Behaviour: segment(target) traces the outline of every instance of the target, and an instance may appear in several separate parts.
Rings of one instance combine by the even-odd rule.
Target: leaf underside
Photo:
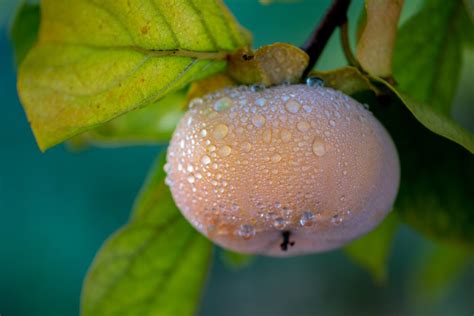
[[[168,2],[154,0],[128,1],[124,0],[116,1],[81,0],[69,1],[44,0],[41,4],[41,24],[38,43],[30,52],[20,67],[18,83],[19,94],[40,147],[44,150],[74,135],[112,119],[124,113],[150,104],[167,94],[183,87],[192,81],[224,69],[226,56],[238,48],[248,45],[247,36],[220,1],[208,0],[180,0]]]

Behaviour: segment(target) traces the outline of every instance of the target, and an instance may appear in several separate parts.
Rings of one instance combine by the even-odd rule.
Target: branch
[[[333,0],[333,3],[326,13],[323,19],[309,39],[302,48],[310,57],[309,63],[304,73],[305,77],[310,72],[318,60],[329,39],[336,28],[344,24],[347,20],[347,13],[351,0]]]

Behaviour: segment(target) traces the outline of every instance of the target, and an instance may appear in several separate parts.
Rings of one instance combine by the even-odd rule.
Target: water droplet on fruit
[[[275,218],[273,226],[277,229],[279,230],[283,230],[286,226],[287,223],[285,219],[281,217]]]
[[[301,121],[297,123],[297,127],[299,131],[304,132],[308,131],[310,128],[310,124],[308,122],[304,121]]]
[[[203,99],[199,98],[195,98],[190,101],[189,106],[190,109],[200,105],[204,103]]]
[[[202,156],[201,160],[202,164],[207,165],[211,163],[211,160],[209,156],[205,155],[203,156]]]
[[[242,151],[245,152],[250,152],[251,148],[252,150],[252,145],[250,143],[246,142],[244,142],[241,146]]]
[[[287,130],[283,129],[282,129],[280,133],[280,137],[283,142],[285,142],[285,143],[290,141],[292,136],[291,132]]]
[[[266,104],[266,100],[263,98],[258,98],[255,102],[255,104],[261,107],[265,105]]]
[[[228,133],[228,129],[227,125],[223,124],[219,124],[215,126],[213,133],[214,137],[219,140],[224,138],[226,137]]]
[[[319,157],[324,156],[326,152],[325,145],[318,139],[314,141],[312,146],[312,150],[315,155]]]
[[[333,217],[332,215],[331,222],[332,223],[336,225],[339,225],[341,222],[342,224],[343,218],[337,214],[336,213]]]
[[[218,150],[218,154],[222,157],[226,157],[230,155],[232,151],[231,147],[230,147],[226,145],[224,146],[223,146]]]
[[[310,87],[316,87],[314,86],[323,87],[324,85],[324,80],[318,77],[308,77],[306,80],[306,84]]]
[[[294,100],[289,100],[286,104],[286,106],[285,106],[288,112],[293,113],[293,114],[298,112],[301,106],[300,103]]]
[[[276,153],[277,154],[272,155],[271,160],[272,162],[276,163],[280,161],[281,161],[282,158],[280,154]]]
[[[310,226],[314,223],[315,219],[315,218],[314,214],[310,211],[305,211],[302,215],[300,219],[300,225],[303,226]]]
[[[245,224],[240,226],[237,232],[238,235],[244,239],[248,240],[249,239],[253,237],[256,233],[254,227],[251,225]]]
[[[265,88],[266,87],[262,84],[254,84],[250,86],[250,90],[253,92],[259,92],[264,90]]]
[[[229,97],[224,97],[222,98],[221,98],[214,103],[214,110],[218,112],[224,111],[232,106],[233,102]]]
[[[266,120],[264,116],[258,114],[252,117],[252,123],[255,127],[259,128],[265,125]]]

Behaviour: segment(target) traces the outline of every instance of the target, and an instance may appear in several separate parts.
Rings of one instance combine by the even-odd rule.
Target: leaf
[[[397,30],[398,22],[403,4],[404,0],[365,0],[365,9],[366,13],[365,18],[357,45],[356,56],[362,67],[372,75],[383,77],[389,77],[392,73],[392,58]]]
[[[192,99],[201,97],[205,95],[224,88],[232,86],[236,84],[227,74],[219,73],[212,76],[193,82],[188,92],[187,99],[189,101],[193,100]]]
[[[309,77],[320,77],[324,82],[324,86],[332,88],[341,91],[346,94],[351,95],[355,94],[359,92],[370,90],[377,94],[381,93],[370,81],[368,77],[360,72],[357,68],[349,66],[345,67],[328,71],[314,71],[309,74]]]
[[[37,40],[40,21],[40,8],[38,4],[31,4],[24,1],[19,7],[10,29],[10,37],[13,44],[16,65],[19,66],[22,62],[28,52],[33,46]]]
[[[443,296],[463,274],[473,262],[473,258],[472,249],[467,249],[460,247],[456,247],[444,245],[436,245],[435,249],[424,255],[421,261],[414,270],[411,287],[412,296],[423,305],[427,304],[431,305],[443,297]]]
[[[221,257],[224,263],[229,267],[233,269],[240,269],[246,267],[251,264],[251,263],[255,258],[254,256],[246,254],[239,253],[223,249],[221,253]]]
[[[397,213],[391,212],[377,228],[361,238],[354,241],[346,247],[344,249],[345,253],[358,265],[370,272],[375,281],[380,284],[385,282],[387,278],[387,264],[392,242],[399,224]]]
[[[262,84],[266,86],[275,85],[285,82],[295,83],[299,81],[309,61],[309,56],[302,50],[292,45],[284,43],[274,43],[274,44],[261,47],[257,51],[253,52],[248,49],[243,49],[231,56],[228,72],[232,78],[241,83],[248,84]]]
[[[462,0],[445,1],[439,0],[426,1],[426,3],[422,10],[403,25],[397,37],[396,49],[394,57],[394,77],[399,84],[397,88],[402,94],[406,104],[420,122],[434,132],[450,139],[462,145],[474,153],[474,140],[473,135],[463,128],[452,119],[452,102],[458,84],[462,60],[463,34],[472,30],[472,22],[467,16]]]
[[[43,150],[127,112],[153,103],[167,94],[178,90],[193,81],[223,70],[226,65],[226,57],[239,48],[247,46],[248,36],[237,23],[220,1],[208,0],[178,0],[170,2],[140,0],[132,3],[126,0],[114,1],[80,0],[72,1],[43,0],[42,5],[42,17],[38,44],[30,52],[20,68],[18,82],[19,94],[36,137],[39,147]]]
[[[107,241],[98,254],[86,278],[83,289],[81,306],[83,316],[136,315],[184,315],[194,315],[209,267],[212,247],[211,243],[193,229],[176,208],[169,192],[163,181],[164,177],[163,166],[163,157],[152,171],[151,176],[137,201],[131,222],[119,231]]]
[[[474,156],[460,146],[430,131],[419,122],[412,111],[414,104],[402,104],[407,101],[397,94],[392,94],[393,102],[384,106],[374,106],[370,108],[387,129],[393,138],[399,153],[401,168],[401,181],[395,207],[402,220],[426,236],[437,241],[474,247],[474,213],[472,209],[472,196],[474,196]],[[426,106],[420,105],[424,109],[430,109]],[[395,93],[395,90],[385,83]]]
[[[80,147],[89,145],[100,146],[122,146],[152,144],[162,144],[168,142],[179,120],[184,113],[184,109],[186,104],[186,95],[184,91],[179,91],[174,93],[169,94],[153,104],[141,109],[127,113],[92,130],[86,132],[74,137],[70,141],[73,147]]]

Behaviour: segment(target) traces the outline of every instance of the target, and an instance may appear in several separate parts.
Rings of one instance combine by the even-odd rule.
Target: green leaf
[[[120,146],[150,144],[162,144],[168,142],[179,120],[184,113],[186,101],[186,94],[183,90],[168,95],[145,108],[130,112],[123,115],[92,130],[86,132],[72,138],[70,142],[73,147],[80,147],[89,145],[100,146]]]
[[[399,85],[397,89],[405,95],[401,97],[410,110],[421,123],[434,132],[460,144],[474,153],[474,136],[452,119],[452,103],[459,79],[461,65],[464,34],[473,28],[472,21],[468,18],[462,0],[445,1],[441,0],[431,0],[426,2],[422,10],[403,25],[397,37],[396,49],[394,59],[394,76]]]
[[[233,269],[240,269],[248,266],[255,258],[253,255],[244,254],[235,252],[228,250],[223,249],[221,253],[221,257],[224,263],[229,267]]]
[[[227,56],[237,49],[248,45],[248,37],[220,1],[210,0],[178,0],[170,2],[135,0],[132,7],[127,0],[113,1],[81,0],[71,1],[43,0],[41,4],[41,24],[38,43],[30,52],[20,67],[18,80],[19,94],[39,146],[43,150],[127,112],[153,103],[167,94],[183,87],[193,81],[223,70],[226,65]]]
[[[463,148],[445,138],[441,137],[427,129],[417,120],[416,114],[412,112],[414,104],[402,104],[408,100],[400,97],[386,82],[385,85],[394,91],[392,103],[384,106],[372,106],[371,109],[391,134],[399,153],[401,166],[401,183],[395,207],[401,219],[426,236],[435,240],[474,247],[474,213],[472,209],[472,196],[474,196],[474,156]],[[430,108],[426,106],[418,105],[425,111]]]
[[[411,287],[412,296],[423,305],[427,304],[431,305],[443,297],[443,296],[463,274],[473,262],[473,256],[472,249],[442,245],[436,245],[435,249],[424,255],[418,265],[414,270]]]
[[[98,254],[85,280],[82,296],[82,316],[136,315],[160,315],[164,316],[187,315],[194,315],[197,308],[206,276],[209,268],[212,246],[210,242],[192,228],[175,207],[169,191],[164,183],[163,157],[153,170],[137,201],[131,221],[106,242]]]
[[[13,45],[15,60],[17,67],[22,63],[26,55],[33,46],[37,40],[40,21],[40,8],[38,4],[31,4],[24,1],[19,7],[10,29],[10,37]]]
[[[345,253],[358,265],[370,272],[375,281],[380,284],[386,281],[387,277],[387,265],[393,239],[399,224],[397,213],[391,212],[377,228],[366,235],[356,240],[344,248]]]
[[[389,77],[392,73],[392,57],[400,14],[404,0],[365,0],[365,15],[363,15],[363,21],[360,32],[358,32],[358,39],[356,55],[358,60],[363,68],[374,76]]]

